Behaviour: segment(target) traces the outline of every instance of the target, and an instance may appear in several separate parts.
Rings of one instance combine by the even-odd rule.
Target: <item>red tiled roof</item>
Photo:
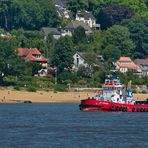
[[[117,61],[117,65],[121,68],[135,69],[139,68],[138,67],[130,58],[131,57],[119,57],[121,58]],[[124,62],[125,62],[125,63],[124,64]],[[128,62],[129,62],[129,63],[128,64]]]
[[[129,58],[131,57],[120,57],[119,61],[118,59],[119,62],[124,61],[133,61]]]
[[[18,55],[22,57],[25,61],[29,61],[42,62],[47,62],[48,60],[48,59],[44,57],[38,49],[34,48],[18,48],[17,51]],[[39,57],[41,58],[36,58],[35,55],[41,56]]]
[[[17,54],[22,57],[25,57],[28,53],[28,48],[18,48],[17,50]]]

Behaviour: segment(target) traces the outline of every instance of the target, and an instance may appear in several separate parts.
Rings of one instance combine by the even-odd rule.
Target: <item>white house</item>
[[[100,55],[97,55],[94,53],[78,52],[76,52],[73,56],[74,62],[73,60],[73,65],[72,69],[75,71],[76,71],[81,67],[89,68],[87,69],[90,70],[90,73],[93,69],[93,67],[100,67],[100,62],[104,61],[103,60],[102,58],[104,58]],[[93,60],[92,60],[88,57],[93,57]]]
[[[81,52],[76,52],[73,56],[74,62],[73,60],[73,65],[72,69],[76,71],[81,67],[84,66],[84,67],[88,67],[88,65],[83,56],[84,56],[85,53]]]
[[[85,23],[91,28],[98,26],[96,24],[96,20],[92,14],[91,12],[85,11],[86,12],[81,12],[79,11],[76,15],[75,21],[76,20],[77,21],[81,21]]]

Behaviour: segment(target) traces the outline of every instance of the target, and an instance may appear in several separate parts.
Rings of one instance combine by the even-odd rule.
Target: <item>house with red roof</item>
[[[120,57],[118,61],[116,63],[116,69],[123,73],[127,73],[125,72],[130,71],[136,72],[139,71],[139,67],[132,61],[130,57]]]
[[[18,48],[17,51],[18,56],[20,56],[22,58],[27,62],[36,62],[42,64],[43,67],[47,67],[47,65],[48,59],[43,56],[45,55],[42,55],[40,51],[36,48]]]

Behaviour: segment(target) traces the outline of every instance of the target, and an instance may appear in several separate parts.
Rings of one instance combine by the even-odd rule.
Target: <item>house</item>
[[[74,20],[76,21],[71,21],[64,29],[64,31],[68,34],[66,35],[72,36],[72,34],[76,28],[78,28],[80,26],[84,28],[85,29],[85,33],[87,34],[91,34],[92,32],[91,28],[85,23],[81,21],[78,21]]]
[[[62,7],[58,5],[55,5],[56,9],[57,12],[59,17],[63,17],[68,19],[69,17],[70,19],[69,10],[67,10],[67,9]]]
[[[0,37],[5,38],[10,38],[11,36],[12,35],[8,32],[7,32],[0,28]]]
[[[34,48],[18,48],[17,51],[18,56],[19,56],[27,62],[36,62],[42,65],[42,67],[47,67],[47,65],[48,59],[43,56],[45,55],[42,55],[40,51],[38,49]]]
[[[87,11],[81,12],[79,11],[76,15],[75,21],[76,20],[77,21],[81,21],[85,23],[91,28],[96,27],[96,20],[92,14],[92,13]]]
[[[141,76],[148,76],[148,58],[146,59],[136,59],[134,62],[140,69],[141,70],[140,73]]]
[[[47,69],[43,68],[39,70],[37,75],[34,76],[46,77],[48,73],[48,69],[46,68]]]
[[[88,67],[88,65],[85,60],[84,58],[84,54],[86,53],[80,52],[76,52],[73,56],[74,62],[73,60],[73,65],[72,70],[73,68],[76,72],[81,66]]]
[[[79,52],[77,51],[73,56],[74,62],[73,60],[73,65],[72,69],[75,71],[79,71],[77,70],[81,67],[84,67],[89,69],[91,71],[93,67],[97,67],[101,66],[99,64],[100,61],[102,61],[102,56],[98,55],[99,56],[95,55],[93,54],[95,53],[89,53],[91,54],[84,52]],[[93,57],[93,61],[91,58],[91,61],[88,57],[88,56],[91,57]]]
[[[135,91],[139,93],[139,92],[142,93],[148,93],[148,89],[147,85],[135,85],[133,88]],[[138,98],[137,99],[138,101]]]
[[[122,73],[126,73],[128,71],[138,71],[139,69],[137,65],[129,58],[131,57],[120,57],[118,61],[114,64],[116,64],[116,69],[120,71]]]
[[[59,17],[70,18],[70,12],[67,7],[67,1],[65,0],[53,0],[55,7]]]
[[[41,31],[44,35],[44,39],[45,41],[50,33],[52,35],[54,39],[59,39],[62,35],[59,29],[57,28],[43,27],[42,26]]]

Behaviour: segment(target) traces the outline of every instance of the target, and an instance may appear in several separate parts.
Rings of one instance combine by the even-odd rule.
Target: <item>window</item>
[[[79,58],[77,56],[76,61],[77,59],[76,63],[77,61],[77,67],[79,64]]]
[[[33,54],[34,57],[38,59],[42,56],[39,54]]]

